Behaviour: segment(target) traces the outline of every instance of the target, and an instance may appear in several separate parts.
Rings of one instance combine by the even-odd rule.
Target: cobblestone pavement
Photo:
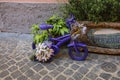
[[[102,55],[98,54],[94,54],[90,53],[88,59],[85,61],[75,61],[71,59],[70,58],[67,54],[67,53],[66,49],[62,49],[60,53],[61,55],[55,57],[55,58],[52,62],[48,63],[45,63],[33,62],[29,60],[29,56],[32,55],[32,51],[31,46],[32,38],[33,37],[28,34],[24,34],[8,33],[2,33],[1,31],[0,36],[0,80],[120,80],[120,56]]]

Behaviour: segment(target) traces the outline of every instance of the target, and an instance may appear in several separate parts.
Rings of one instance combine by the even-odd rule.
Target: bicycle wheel
[[[73,43],[68,45],[69,49],[69,55],[73,60],[82,61],[86,59],[88,55],[88,50],[85,44],[79,43]]]

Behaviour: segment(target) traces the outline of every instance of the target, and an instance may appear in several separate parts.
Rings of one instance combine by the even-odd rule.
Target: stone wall
[[[12,32],[23,33],[30,33],[30,28],[32,24],[40,23],[45,21],[47,19],[54,14],[58,14],[60,15],[59,7],[64,4],[62,3],[57,4],[59,3],[4,3],[6,2],[2,3],[1,1],[0,6],[0,31]]]

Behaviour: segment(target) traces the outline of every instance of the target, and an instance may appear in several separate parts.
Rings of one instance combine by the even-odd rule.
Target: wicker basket
[[[87,33],[88,39],[92,45],[105,48],[119,49],[120,49],[120,33],[110,34],[93,34],[97,31],[99,30],[97,29],[91,29],[90,31],[89,29],[88,35]]]

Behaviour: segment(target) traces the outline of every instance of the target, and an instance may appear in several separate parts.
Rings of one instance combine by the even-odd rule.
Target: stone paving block
[[[68,80],[75,80],[72,78],[68,78]]]
[[[33,69],[37,72],[38,72],[44,68],[41,64],[38,64],[34,66]]]
[[[74,72],[74,71],[70,69],[66,69],[64,72],[65,75],[69,75],[69,76],[73,74]]]
[[[51,75],[52,77],[56,77],[59,73],[60,74],[57,70],[54,70],[48,74]]]
[[[19,77],[19,76],[23,74],[18,70],[14,72],[10,75],[14,78],[14,79]]]
[[[62,75],[60,75],[55,79],[58,80],[66,80],[66,77]]]
[[[7,62],[8,60],[5,58],[1,59],[0,58],[0,64],[3,64]],[[2,56],[0,57],[1,58],[2,58]]]
[[[100,77],[96,78],[96,80],[103,80],[103,78],[98,78]]]
[[[35,73],[33,70],[29,69],[29,70],[25,72],[25,75],[28,77],[30,77],[34,75]]]
[[[3,64],[0,66],[0,70],[4,70],[8,68],[9,66],[7,64]]]
[[[5,80],[13,80],[11,76],[9,76],[4,79]]]
[[[43,70],[39,72],[40,74],[44,76],[45,75],[49,72],[47,70]]]
[[[74,72],[73,78],[76,80],[81,80],[83,77],[84,76],[80,73],[76,72],[75,74]]]
[[[120,78],[114,77],[112,77],[111,80],[120,80]]]
[[[10,66],[15,64],[16,62],[13,60],[11,60],[6,64]]]
[[[44,76],[42,80],[51,80],[53,79],[49,76],[48,75]]]
[[[16,79],[19,80],[28,80],[28,77],[27,77],[23,75],[21,75],[21,76]]]
[[[48,70],[52,70],[58,67],[54,65],[56,64],[49,63],[51,64],[46,65],[46,67]]]
[[[90,80],[88,78],[84,78],[81,80]]]
[[[79,69],[79,66],[76,64],[72,64],[71,67],[74,71],[75,70]]]
[[[117,74],[120,78],[120,71],[118,71]]]
[[[36,62],[31,61],[26,64],[30,67],[37,65],[36,64]]]
[[[64,63],[63,67],[64,66],[65,67],[69,67],[70,64],[68,63]]]
[[[101,73],[100,76],[101,77],[106,80],[109,80],[110,79],[112,75],[107,73]]]
[[[3,78],[9,74],[10,73],[6,70],[1,72],[0,73],[0,78]]]
[[[89,71],[86,67],[83,67],[79,68],[78,72],[84,75]]]
[[[111,73],[116,72],[117,68],[115,64],[111,62],[106,62],[102,64],[101,65],[101,69],[102,69],[107,72],[113,72]]]
[[[18,69],[18,67],[13,65],[14,66],[12,66],[7,69],[11,72],[13,72]]]
[[[97,74],[90,72],[85,76],[87,77],[91,80],[95,80],[98,76]]]
[[[23,73],[29,70],[30,68],[28,65],[24,65],[24,66],[20,68],[20,71]]]
[[[65,70],[66,69],[62,66],[60,66],[56,69],[60,72],[61,72]]]
[[[41,76],[39,74],[35,73],[34,75],[29,78],[32,80],[41,80]]]
[[[23,61],[19,61],[21,62],[17,62],[16,65],[20,67],[24,66],[25,62]]]

